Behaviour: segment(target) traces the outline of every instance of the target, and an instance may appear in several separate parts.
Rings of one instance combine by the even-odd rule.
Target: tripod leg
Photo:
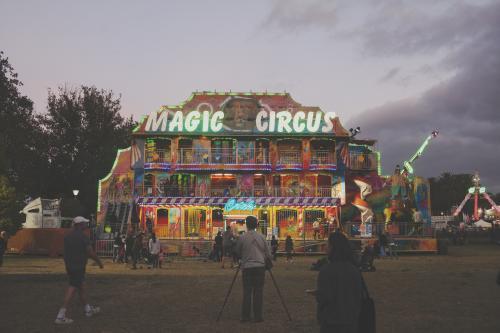
[[[224,302],[220,311],[217,317],[216,322],[218,322],[219,321],[222,314],[225,306],[227,302],[229,296],[231,292],[236,279],[240,270],[240,267],[238,267],[232,281],[229,289],[226,295]]]
[[[281,302],[289,320],[290,321],[292,321],[292,319],[285,303],[278,286],[273,275],[271,270],[268,270],[268,272],[269,272],[274,285],[276,289]]]

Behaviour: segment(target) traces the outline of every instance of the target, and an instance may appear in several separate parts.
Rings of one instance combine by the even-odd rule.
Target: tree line
[[[24,205],[27,198],[72,198],[74,188],[79,190],[78,199],[86,216],[95,213],[97,198],[97,182],[109,172],[113,164],[117,149],[124,148],[130,145],[132,129],[137,125],[132,118],[123,118],[120,113],[121,107],[120,98],[111,91],[90,86],[71,87],[63,86],[48,91],[46,112],[35,113],[31,99],[21,93],[22,83],[7,57],[0,50],[0,229],[13,233],[21,224],[24,218],[19,212]]]

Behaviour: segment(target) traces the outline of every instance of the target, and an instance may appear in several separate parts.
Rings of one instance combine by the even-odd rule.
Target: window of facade
[[[304,213],[304,222],[306,237],[310,239],[314,237],[313,223],[318,220],[320,228],[324,227],[323,226],[323,222],[325,218],[325,211],[323,210],[305,210]]]
[[[237,185],[236,176],[233,174],[212,174],[211,177],[211,184],[210,188],[211,196],[222,197],[236,196],[238,190]]]
[[[300,234],[298,228],[298,214],[296,209],[280,209],[276,211],[276,226],[278,229],[278,238],[286,238],[289,234],[293,238],[299,238]]]
[[[201,238],[207,237],[207,224],[206,218],[207,214],[205,209],[191,208],[185,210],[184,233],[184,237],[203,237]]]

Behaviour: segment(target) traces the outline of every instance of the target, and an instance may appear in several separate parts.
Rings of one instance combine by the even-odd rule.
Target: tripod
[[[224,309],[235,282],[237,277],[240,270],[240,266],[239,265],[232,280],[232,281],[225,298],[224,302],[220,311],[217,317],[216,322],[220,322],[219,321]],[[267,270],[270,274],[272,280],[283,307],[286,313],[289,320],[289,321],[293,321],[282,296],[280,290],[272,273],[271,269],[270,269],[268,270]]]

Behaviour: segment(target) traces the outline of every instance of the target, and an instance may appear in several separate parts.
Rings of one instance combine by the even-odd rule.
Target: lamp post
[[[78,197],[79,191],[78,189],[77,189],[73,189],[72,192],[76,200],[77,195]]]

